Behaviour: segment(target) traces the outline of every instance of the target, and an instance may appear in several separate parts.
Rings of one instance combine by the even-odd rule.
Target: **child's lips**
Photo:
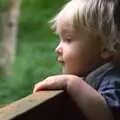
[[[59,64],[64,64],[64,61],[63,60],[58,58],[57,60]]]

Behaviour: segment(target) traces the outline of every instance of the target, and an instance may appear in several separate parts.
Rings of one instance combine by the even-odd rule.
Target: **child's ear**
[[[103,50],[102,48],[101,57],[104,59],[108,59],[113,58],[113,54],[114,55],[112,51],[108,50],[105,48]]]

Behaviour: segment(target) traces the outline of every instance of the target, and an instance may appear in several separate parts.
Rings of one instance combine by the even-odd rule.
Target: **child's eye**
[[[65,42],[69,43],[73,40],[69,38],[68,38],[64,40]]]

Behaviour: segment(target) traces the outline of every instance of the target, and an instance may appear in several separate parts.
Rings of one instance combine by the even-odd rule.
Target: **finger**
[[[44,90],[42,85],[40,81],[39,83],[35,84],[33,91],[33,93]]]
[[[35,85],[33,92],[33,93],[43,90],[63,90],[65,88],[66,82],[65,76],[61,75],[56,75],[58,76],[51,76],[47,78],[41,82],[39,82],[39,83]]]
[[[35,85],[33,91],[33,93],[40,91],[45,90],[53,89],[53,84],[52,86],[53,81],[52,83],[51,80],[47,78],[47,79],[44,80],[36,84]]]

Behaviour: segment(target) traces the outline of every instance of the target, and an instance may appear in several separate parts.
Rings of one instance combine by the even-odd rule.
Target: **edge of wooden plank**
[[[58,95],[62,93],[64,91],[60,90],[58,91],[44,91],[38,92],[34,94],[32,94],[24,98],[10,104],[0,109],[0,120],[9,120],[29,110],[37,106],[38,105],[43,103],[52,98],[53,98]]]

